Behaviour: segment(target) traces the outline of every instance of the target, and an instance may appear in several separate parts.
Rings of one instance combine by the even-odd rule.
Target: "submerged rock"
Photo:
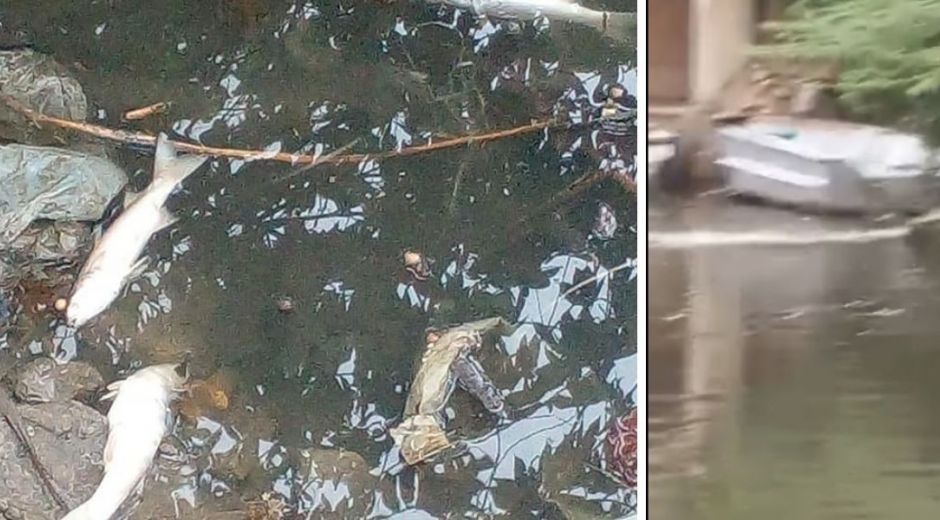
[[[57,288],[70,286],[75,272],[71,269],[82,258],[92,241],[91,226],[76,222],[34,222],[8,245],[5,249],[0,248],[0,287],[7,289],[18,288],[8,294],[27,311],[36,310],[29,303],[41,304],[50,308],[54,306],[55,299],[47,301],[48,293],[58,293]]]
[[[94,393],[105,385],[103,379],[96,369],[86,363],[80,362],[72,362],[65,364],[60,364],[49,358],[41,358],[33,361],[20,370],[15,390],[15,395],[21,402],[32,403],[66,402],[79,396]]]
[[[61,312],[65,297],[73,281],[77,264],[92,241],[90,226],[74,222],[38,222],[32,224],[11,243],[7,249],[0,248],[0,317],[0,329],[6,324],[15,322],[22,326],[21,330],[27,330],[55,312]]]
[[[75,401],[16,406],[38,457],[53,479],[56,488],[69,504],[78,504],[93,493],[101,476],[100,461],[107,433],[106,418],[95,410]],[[0,501],[0,516],[10,518],[39,519],[58,519],[64,514],[47,493],[32,464],[13,431],[5,421],[0,420],[0,487],[3,491]]]
[[[32,224],[10,243],[8,251],[16,256],[37,264],[52,263],[57,263],[79,257],[86,246],[90,243],[91,233],[90,227],[82,223],[62,221],[64,222],[37,222]]]
[[[206,379],[192,379],[187,386],[188,392],[179,398],[178,407],[180,415],[189,421],[196,422],[198,418],[212,411],[223,411],[228,409],[230,402],[230,397],[234,388],[234,382],[233,375],[226,370],[222,369]]]

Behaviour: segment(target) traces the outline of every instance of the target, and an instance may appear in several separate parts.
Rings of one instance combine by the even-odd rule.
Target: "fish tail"
[[[637,29],[635,13],[605,12],[599,24],[599,29],[606,35],[617,40],[625,42],[635,42],[637,37],[636,33]]]
[[[154,170],[154,183],[166,184],[175,187],[196,170],[208,159],[204,156],[190,155],[178,156],[177,148],[172,142],[168,140],[166,134],[162,133],[158,137],[156,150]]]

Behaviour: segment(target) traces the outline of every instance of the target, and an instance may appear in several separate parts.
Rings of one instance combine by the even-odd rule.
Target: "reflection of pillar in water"
[[[690,277],[689,308],[686,348],[687,352],[685,378],[687,385],[686,392],[692,396],[725,395],[739,387],[743,344],[742,309],[742,287],[741,272],[729,251],[703,249],[691,252],[689,266]]]
[[[651,271],[651,295],[668,300],[685,299],[684,319],[664,320],[670,311],[663,309],[661,302],[652,302],[651,307],[661,306],[655,311],[651,311],[652,363],[665,363],[671,366],[651,367],[651,373],[661,381],[651,381],[650,469],[653,476],[674,477],[698,474],[703,471],[705,450],[712,444],[716,397],[722,401],[740,389],[743,351],[742,288],[741,270],[727,249],[706,249],[680,252],[658,252],[666,262],[653,261]],[[671,334],[676,327],[683,327],[682,334]],[[684,282],[677,288],[670,285],[677,280]],[[664,283],[656,286],[656,279]]]
[[[685,360],[683,376],[685,394],[679,408],[683,423],[687,424],[678,443],[686,447],[691,457],[687,459],[687,472],[695,474],[700,473],[704,449],[711,444],[709,427],[713,422],[715,411],[713,397],[726,402],[740,389],[744,341],[743,336],[742,280],[733,255],[726,251],[705,249],[691,252],[689,256],[689,285],[687,338],[685,342]]]

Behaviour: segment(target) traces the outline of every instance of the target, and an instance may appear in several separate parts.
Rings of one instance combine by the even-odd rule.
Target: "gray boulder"
[[[106,418],[94,409],[75,401],[16,406],[39,459],[52,476],[57,489],[70,506],[78,505],[93,493],[102,475],[101,459],[107,434]],[[59,509],[48,495],[30,460],[13,432],[5,421],[0,421],[0,487],[3,491],[0,501],[0,516],[9,519],[23,519],[52,520],[60,518],[66,513]]]

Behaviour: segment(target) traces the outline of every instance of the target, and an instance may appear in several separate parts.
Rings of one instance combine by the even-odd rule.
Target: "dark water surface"
[[[649,229],[661,238],[684,229],[739,232],[814,234],[823,242],[797,246],[670,247],[650,249],[649,447],[651,519],[855,518],[931,518],[940,506],[940,424],[934,403],[940,384],[935,371],[940,361],[940,285],[935,234],[851,243],[826,243],[827,233],[884,226],[880,222],[800,216],[790,212],[701,200],[681,206],[655,208]]]
[[[635,257],[635,206],[618,186],[605,183],[540,214],[551,195],[598,166],[590,131],[545,133],[424,156],[317,169],[286,180],[293,167],[262,161],[212,160],[169,202],[181,221],[149,243],[150,267],[108,311],[77,335],[55,320],[36,335],[5,337],[0,355],[27,358],[31,353],[91,361],[109,380],[138,365],[177,360],[190,351],[195,376],[207,377],[222,369],[235,383],[230,407],[174,428],[175,456],[162,455],[133,517],[201,518],[263,496],[279,499],[301,516],[358,518],[555,517],[563,511],[571,518],[621,517],[633,509],[634,498],[593,468],[603,464],[604,431],[634,400],[636,287],[629,268],[563,296],[574,283]],[[8,1],[0,11],[0,23],[76,72],[92,105],[92,122],[119,128],[123,111],[163,100],[174,103],[168,113],[130,126],[216,146],[328,153],[359,138],[351,152],[386,150],[425,142],[429,135],[451,135],[511,127],[551,115],[556,101],[587,112],[600,104],[604,86],[617,81],[635,90],[634,51],[578,26],[485,22],[446,7],[406,1],[164,1]],[[469,444],[469,453],[448,462],[412,468],[404,466],[387,430],[399,420],[426,328],[469,321],[493,315],[523,323],[513,335],[486,345],[479,359],[505,395],[511,418],[499,421],[461,391],[450,401],[448,427]],[[400,257],[405,248],[416,248],[433,260],[433,276],[426,283],[408,283]],[[621,225],[613,239],[600,242],[589,233],[599,200],[612,205]],[[114,156],[140,188],[150,179],[151,158],[125,148]],[[294,313],[278,313],[276,297],[293,298]]]

